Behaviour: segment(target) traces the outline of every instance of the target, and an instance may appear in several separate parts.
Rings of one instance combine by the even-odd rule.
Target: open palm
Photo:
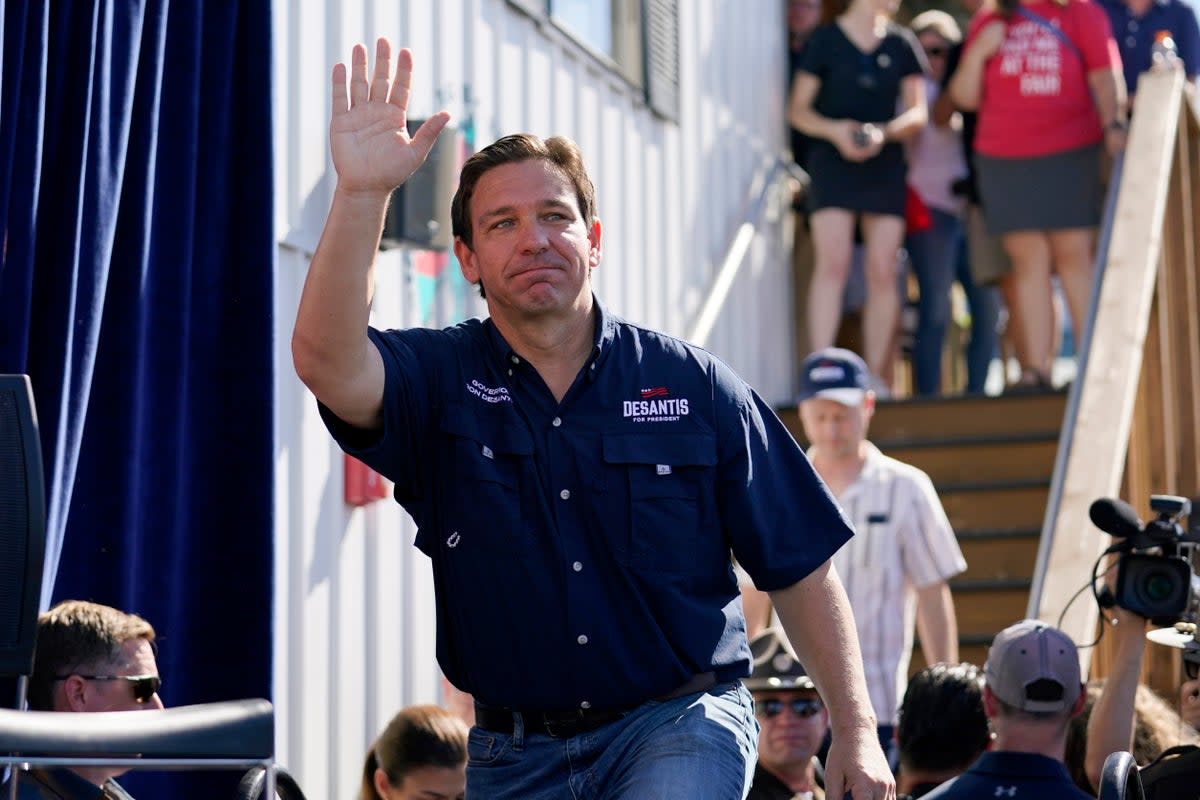
[[[398,54],[395,76],[391,69],[391,44],[385,37],[377,41],[375,71],[368,84],[366,48],[362,44],[354,46],[348,90],[345,64],[335,65],[332,76],[332,105],[330,137],[333,160],[341,188],[350,191],[388,192],[404,182],[423,163],[449,116],[445,111],[431,116],[411,138],[408,134],[406,118],[411,86],[412,56],[409,50],[402,48]]]

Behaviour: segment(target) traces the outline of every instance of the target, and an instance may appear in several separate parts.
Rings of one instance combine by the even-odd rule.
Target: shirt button
[[[589,369],[591,370],[595,370],[596,368],[596,363],[594,362],[590,365]]]
[[[570,499],[570,491],[564,488],[560,493],[560,497],[564,500]]]
[[[557,417],[555,417],[552,421],[552,425],[555,427],[559,427],[562,423],[561,418]]]
[[[1139,28],[1138,24],[1136,20],[1130,20],[1128,24],[1128,30],[1131,32],[1136,32]]]
[[[513,370],[511,369],[510,368],[507,372],[508,375],[511,376],[513,375]]]
[[[590,708],[591,706],[590,702],[585,700],[580,703],[580,708],[585,709],[585,710]]]
[[[588,642],[588,637],[585,635],[580,635],[577,639],[578,644],[582,645],[586,645]]]
[[[580,572],[583,568],[583,564],[579,561],[575,561],[572,566],[573,570],[576,572]]]
[[[515,364],[519,364],[520,362],[520,358],[515,355],[514,354],[511,358],[512,363]]]
[[[1125,41],[1126,46],[1131,49],[1135,48],[1137,45],[1137,41],[1135,37],[1129,35]]]

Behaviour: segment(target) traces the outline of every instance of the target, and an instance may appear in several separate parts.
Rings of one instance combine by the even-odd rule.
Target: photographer
[[[1107,569],[1104,592],[1096,596],[1099,604],[1110,609],[1114,645],[1111,669],[1088,722],[1084,768],[1091,785],[1098,786],[1105,759],[1113,752],[1133,750],[1136,693],[1149,622],[1156,627],[1182,621],[1194,622],[1199,600],[1195,592],[1196,578],[1193,560],[1197,534],[1186,532],[1179,521],[1191,512],[1191,503],[1185,498],[1157,495],[1151,497],[1151,507],[1159,516],[1143,526],[1135,511],[1122,501],[1105,498],[1093,502],[1089,514],[1094,524],[1117,540],[1106,552],[1116,554],[1117,561]],[[1149,637],[1157,642],[1185,648],[1184,665],[1190,679],[1195,679],[1196,660],[1200,660],[1194,637],[1185,635],[1186,624],[1173,628],[1164,628]],[[1197,689],[1186,682],[1181,690],[1182,707],[1187,710],[1189,693]],[[1176,726],[1182,740],[1187,727],[1180,718]]]

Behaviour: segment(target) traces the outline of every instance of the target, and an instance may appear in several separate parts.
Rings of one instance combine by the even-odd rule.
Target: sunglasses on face
[[[811,698],[797,698],[787,701],[775,698],[755,701],[756,712],[766,718],[770,719],[780,715],[787,706],[794,715],[804,718],[809,718],[817,714],[824,707],[819,699]]]
[[[947,56],[950,48],[943,46],[935,46],[924,48],[926,55],[930,57],[941,58]]]
[[[158,693],[162,685],[161,677],[154,675],[128,676],[96,675],[78,675],[81,679],[97,681],[110,681],[119,680],[129,682],[133,688],[134,699],[140,703],[148,702]],[[55,680],[66,680],[71,675],[55,676]]]

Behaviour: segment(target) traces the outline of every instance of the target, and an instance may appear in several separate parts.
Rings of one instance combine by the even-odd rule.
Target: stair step
[[[960,532],[982,529],[1011,531],[1034,529],[1040,530],[1043,521],[1049,489],[1049,481],[992,486],[981,484],[938,487],[938,493],[953,529]]]
[[[972,396],[968,397],[882,401],[878,403],[871,424],[871,437],[881,441],[900,439],[943,439],[961,437],[999,436],[1008,437],[1026,434],[1049,434],[1058,438],[1067,393],[1059,391],[1044,394],[991,397]]]
[[[972,643],[961,639],[959,645],[959,661],[970,663],[982,668],[986,659],[988,646],[993,638],[989,636],[981,643]],[[910,677],[918,672],[926,666],[920,647],[915,645],[911,658],[909,672]]]
[[[1028,579],[1033,575],[1040,538],[1039,532],[1022,531],[1018,536],[968,537],[959,536],[959,544],[968,565],[967,571],[958,577],[967,581],[991,580]]]
[[[957,622],[960,633],[960,641],[969,636],[987,637],[988,642],[998,631],[1025,617],[1029,591],[1029,580],[1018,581],[1004,581],[972,582],[968,586],[952,582]]]
[[[1033,478],[1048,481],[1052,475],[1057,449],[1057,438],[1039,435],[1003,439],[991,438],[974,441],[923,443],[890,443],[881,441],[875,442],[885,454],[921,469],[927,473],[935,484],[962,483],[969,481],[1007,481]]]

